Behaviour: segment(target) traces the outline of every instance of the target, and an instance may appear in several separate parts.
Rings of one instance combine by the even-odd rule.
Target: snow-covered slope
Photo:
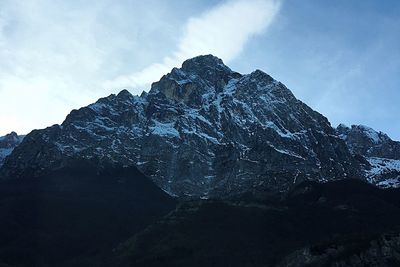
[[[382,132],[378,132],[371,128],[363,125],[353,125],[350,127],[340,124],[337,128],[338,133],[343,140],[345,140],[348,145],[351,152],[355,154],[363,155],[369,157],[381,157],[395,159],[400,159],[400,142],[393,141],[388,135]]]
[[[125,89],[118,94],[100,99],[95,103],[70,113],[62,124],[31,132],[12,154],[1,170],[2,175],[9,178],[36,174],[61,167],[68,157],[94,158],[123,165],[135,165],[166,191],[173,195],[202,197],[225,196],[247,192],[283,192],[304,179],[323,181],[357,175],[358,167],[342,139],[338,137],[326,118],[295,98],[289,89],[260,70],[244,75],[231,71],[219,58],[210,55],[198,57],[185,61],[180,69],[175,68],[152,86],[150,91],[139,96],[133,96]]]
[[[385,133],[375,131],[374,129],[361,125],[353,125],[350,127],[340,124],[337,129],[339,135],[347,144],[351,152],[355,155],[362,155],[367,161],[363,168],[368,181],[380,187],[400,187],[400,142],[394,141]]]
[[[19,136],[14,132],[12,132],[4,136],[0,137],[0,167],[2,166],[6,157],[11,154],[15,147],[20,144],[24,137],[23,135]]]
[[[371,166],[370,169],[366,169],[367,176],[372,184],[376,184],[377,186],[385,188],[390,187],[396,187],[394,188],[400,187],[400,160],[381,158],[371,157],[367,159]]]

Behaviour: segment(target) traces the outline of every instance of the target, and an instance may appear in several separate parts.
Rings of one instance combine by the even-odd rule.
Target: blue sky
[[[392,138],[400,140],[400,106],[398,102],[400,98],[400,1],[360,0],[356,1],[336,0],[329,1],[311,0],[300,1],[296,0],[166,1],[161,0],[135,1],[100,0],[96,1],[24,0],[0,0],[0,136],[13,130],[24,134],[35,128],[42,128],[55,123],[61,123],[70,110],[86,105],[101,97],[127,87],[134,93],[149,89],[149,83],[157,80],[173,66],[179,66],[184,59],[195,55],[212,53],[220,57],[233,69],[246,74],[257,68],[265,71],[288,86],[298,98],[327,117],[335,127],[340,121],[349,124],[364,124],[389,134]]]

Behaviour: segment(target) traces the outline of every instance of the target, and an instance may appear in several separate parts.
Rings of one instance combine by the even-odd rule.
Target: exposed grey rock
[[[12,132],[4,136],[0,137],[0,167],[2,166],[6,157],[11,154],[14,148],[19,145],[24,137],[24,135],[18,136],[16,132]]]
[[[71,157],[94,158],[127,166],[134,165],[150,177],[163,189],[173,195],[201,197],[223,197],[246,192],[285,192],[294,185],[304,180],[314,180],[323,181],[358,176],[359,167],[343,140],[339,138],[327,119],[300,101],[282,84],[260,70],[244,75],[231,71],[219,58],[210,55],[198,57],[185,61],[180,69],[176,68],[153,84],[150,91],[139,96],[132,96],[127,90],[100,99],[95,103],[70,113],[62,124],[31,132],[12,154],[0,171],[4,177],[15,178],[28,174],[33,175],[63,166],[65,159]]]
[[[336,128],[339,135],[346,143],[352,153],[357,157],[361,156],[366,158],[365,164],[361,164],[363,168],[368,181],[380,187],[386,188],[389,187],[400,187],[400,142],[394,141],[386,134],[382,132],[378,132],[371,128],[361,125],[352,125],[351,128],[341,124]]]
[[[338,133],[343,140],[345,140],[350,150],[354,154],[358,154],[362,155],[366,157],[375,157],[382,158],[395,159],[400,160],[400,142],[394,141],[385,133],[376,131],[373,129],[363,125],[352,125],[350,128],[342,124],[340,124],[337,128]]]

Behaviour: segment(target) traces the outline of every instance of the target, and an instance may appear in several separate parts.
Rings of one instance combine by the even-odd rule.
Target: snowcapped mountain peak
[[[100,99],[95,103],[71,112],[62,125],[32,132],[20,147],[14,152],[0,171],[3,176],[18,177],[35,165],[34,173],[59,168],[68,157],[96,158],[102,161],[127,166],[135,165],[145,174],[153,179],[163,190],[178,196],[219,197],[249,192],[284,192],[303,180],[322,180],[339,179],[357,174],[358,167],[343,141],[339,138],[327,119],[297,99],[288,88],[260,70],[244,75],[233,71],[218,58],[210,55],[187,59],[180,68],[174,68],[157,82],[153,83],[150,91],[139,96],[132,96],[127,90]]]
[[[394,141],[387,135],[385,133],[376,131],[369,127],[362,125],[352,125],[351,128],[340,124],[337,128],[338,134],[346,143],[352,153],[358,155],[365,157],[366,161],[364,165],[364,170],[367,177],[370,182],[382,187],[386,187],[391,186],[396,187],[400,187],[400,142]]]
[[[0,167],[2,166],[4,161],[7,156],[11,154],[15,147],[19,145],[21,143],[25,136],[23,135],[19,136],[16,132],[12,131],[12,132],[4,136],[0,137]]]
[[[153,83],[149,94],[152,95],[162,94],[169,100],[177,102],[181,102],[193,107],[196,106],[201,106],[206,95],[215,94],[222,92],[224,87],[228,84],[230,80],[242,77],[242,75],[236,72],[233,72],[230,68],[223,64],[222,60],[211,55],[206,55],[187,60],[183,63],[181,68],[175,68],[169,73],[165,75],[157,82]]]
[[[258,69],[257,69],[251,73],[250,76],[253,79],[259,80],[263,80],[268,82],[272,82],[275,80],[272,77],[263,71]]]
[[[193,72],[198,73],[196,72],[200,69],[211,69],[219,71],[232,72],[232,70],[227,66],[223,63],[222,59],[219,58],[212,55],[202,55],[187,60],[183,62],[181,69],[186,72],[190,72],[189,73]]]
[[[120,91],[117,95],[118,98],[123,99],[129,100],[133,98],[133,95],[126,89],[124,89]]]
[[[12,132],[4,136],[0,137],[0,141],[2,141],[15,142],[19,140],[19,138],[16,132],[12,131]]]
[[[375,143],[377,143],[381,141],[380,135],[383,135],[379,132],[378,132],[371,128],[367,126],[363,125],[359,125],[357,126],[353,125],[352,127],[357,128],[365,134],[365,136],[366,136]]]
[[[337,129],[343,131],[348,131],[346,130],[350,129],[350,127],[343,123],[340,123],[337,127]]]
[[[357,154],[362,155],[368,157],[379,157],[393,159],[400,159],[400,142],[394,141],[386,134],[382,132],[379,132],[367,126],[363,125],[352,125],[351,128],[344,125],[340,123],[336,130],[340,137],[345,140],[350,150],[353,154]]]
[[[337,130],[343,139],[352,138],[356,137],[364,139],[365,142],[373,144],[378,144],[391,140],[385,133],[376,131],[373,129],[367,126],[363,125],[352,125],[351,128],[343,124],[339,124],[337,128]]]
[[[22,140],[25,137],[23,136],[19,136],[16,132],[12,131],[12,132],[4,136],[0,137],[0,146],[5,148],[6,147],[8,148],[15,147],[15,144],[19,144]]]

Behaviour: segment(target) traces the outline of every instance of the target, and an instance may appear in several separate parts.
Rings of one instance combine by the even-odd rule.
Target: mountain
[[[350,127],[341,124],[336,128],[341,138],[345,140],[350,150],[353,154],[357,154],[362,155],[368,157],[373,157],[393,159],[400,160],[400,142],[394,141],[386,134],[382,132],[378,132],[371,128],[363,125],[353,125]]]
[[[105,162],[137,167],[146,175],[152,178],[159,187],[173,195],[199,198],[226,197],[248,192],[273,194],[287,191],[295,185],[305,180],[325,181],[359,176],[359,166],[343,140],[339,138],[327,119],[296,98],[288,88],[260,70],[244,75],[231,70],[217,57],[207,55],[189,59],[153,84],[150,91],[139,96],[132,96],[126,89],[115,95],[99,99],[96,103],[71,112],[62,124],[31,132],[13,152],[0,170],[3,179],[13,179],[28,175],[35,176],[63,167],[69,158],[95,159]]]
[[[23,135],[17,135],[17,133],[13,132],[10,133],[4,136],[0,137],[0,167],[2,166],[6,157],[11,154],[13,150],[16,146],[20,144],[25,136]]]
[[[0,266],[56,266],[60,267],[85,266],[114,266],[104,261],[112,253],[112,249],[132,235],[144,229],[147,225],[152,223],[175,208],[176,201],[160,189],[134,167],[126,167],[101,164],[92,160],[72,159],[65,163],[64,167],[33,179],[30,176],[15,180],[2,181],[0,188]]]
[[[400,201],[399,188],[380,189],[364,181],[383,187],[398,187],[400,169],[399,144],[384,134],[362,126],[332,128],[327,119],[296,98],[288,88],[259,69],[247,75],[230,70],[219,58],[207,55],[189,59],[153,84],[148,92],[135,97],[126,90],[100,99],[94,103],[71,112],[61,124],[33,131],[22,139],[14,133],[0,139],[8,153],[0,170],[0,266],[119,266],[399,266]]]
[[[394,141],[385,133],[375,131],[374,129],[361,125],[352,125],[351,128],[341,124],[337,127],[337,131],[340,137],[345,141],[351,152],[354,156],[361,155],[367,160],[363,166],[365,175],[370,182],[381,187],[400,187],[400,142]]]
[[[373,266],[399,266],[400,262],[399,252],[400,248],[400,189],[382,190],[359,180],[348,179],[324,183],[303,182],[290,191],[285,201],[240,199],[234,201],[210,200],[195,201],[183,203],[175,210],[156,223],[148,227],[119,246],[115,254],[115,266],[272,266],[350,266],[354,267]]]

